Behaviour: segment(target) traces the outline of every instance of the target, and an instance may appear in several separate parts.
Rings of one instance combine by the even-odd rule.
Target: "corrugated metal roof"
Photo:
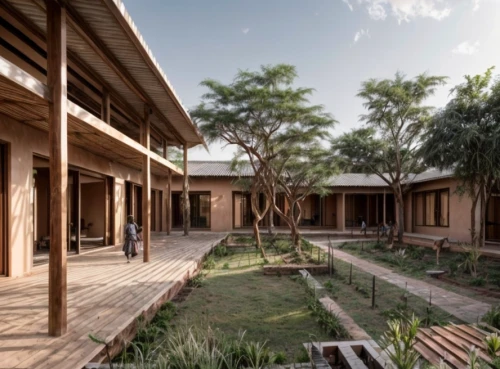
[[[388,186],[384,180],[378,176],[374,174],[350,173],[343,173],[333,177],[329,180],[329,184],[334,187],[384,187]]]
[[[254,175],[253,170],[250,165],[246,166],[242,168],[241,172],[235,172],[231,170],[231,161],[188,161],[188,170],[189,176],[194,177],[251,177]]]
[[[189,176],[198,177],[253,177],[253,171],[250,165],[245,166],[240,173],[231,171],[231,161],[188,161]],[[388,187],[387,183],[381,178],[375,174],[349,173],[343,173],[332,177],[329,181],[329,185],[333,187]],[[452,170],[442,171],[432,169],[416,175],[410,175],[408,182],[417,183],[452,177],[453,175]]]
[[[453,171],[451,170],[445,170],[441,171],[437,169],[431,169],[416,175],[410,176],[409,181],[412,183],[426,182],[427,181],[448,178],[453,177]]]

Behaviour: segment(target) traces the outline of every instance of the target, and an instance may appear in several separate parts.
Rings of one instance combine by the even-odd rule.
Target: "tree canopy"
[[[391,187],[398,205],[398,238],[401,243],[404,230],[404,201],[403,197],[405,190],[404,184],[410,174],[420,172],[423,168],[422,161],[418,154],[421,137],[432,116],[432,107],[424,105],[425,100],[434,93],[437,86],[444,84],[446,77],[437,76],[419,75],[412,79],[407,79],[402,73],[397,73],[394,79],[377,80],[373,79],[363,82],[358,95],[365,101],[363,105],[367,109],[367,113],[361,116],[361,121],[365,121],[365,126],[347,133],[332,141],[332,151],[344,170],[353,170],[370,174],[376,174],[381,178]]]
[[[486,206],[492,191],[500,178],[500,80],[493,82],[493,68],[489,68],[484,75],[465,76],[465,82],[454,87],[451,91],[453,98],[445,108],[436,113],[426,135],[426,140],[421,148],[421,152],[427,164],[442,169],[451,169],[460,183],[459,191],[472,199],[471,216],[471,237],[474,244],[483,245],[485,224]],[[479,235],[476,231],[475,210],[479,200],[482,205]]]
[[[291,196],[290,185],[297,176],[311,180],[319,177],[305,172],[307,168],[312,171],[319,163],[310,161],[315,157],[310,147],[321,148],[321,141],[329,138],[328,130],[334,125],[335,121],[331,115],[325,112],[322,106],[310,104],[308,99],[314,90],[310,88],[293,87],[297,74],[294,66],[283,64],[272,66],[262,66],[258,72],[239,71],[232,83],[226,84],[210,79],[205,80],[200,84],[210,91],[202,96],[203,101],[191,114],[199,124],[201,131],[209,141],[219,141],[238,146],[246,156],[269,200],[273,198],[275,191],[283,191],[290,206],[296,202]],[[273,208],[287,223],[292,229],[292,235],[299,232],[291,218],[284,214],[273,204]]]

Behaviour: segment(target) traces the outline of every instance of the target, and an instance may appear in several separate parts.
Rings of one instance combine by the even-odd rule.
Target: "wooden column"
[[[368,193],[366,196],[367,202],[366,200],[367,205],[366,216],[366,223],[367,227],[368,227],[370,219],[369,220],[370,210],[370,196]]]
[[[142,177],[142,206],[143,250],[143,262],[150,262],[150,246],[151,224],[151,175],[150,158],[149,154],[143,156]],[[141,136],[142,140],[142,145],[149,150],[150,148],[150,119],[151,111],[149,107],[145,106],[144,111],[144,120],[142,126]]]
[[[383,201],[383,223],[385,227],[386,221],[386,192],[384,188]]]
[[[76,216],[75,222],[76,220],[75,227],[75,245],[76,253],[80,255],[81,247],[81,183],[80,172],[76,171],[74,174],[74,189],[75,187],[74,203]]]
[[[110,210],[109,212],[110,207],[109,188],[109,184],[108,177],[105,177],[104,180],[104,210],[103,208],[104,214],[104,227],[103,242],[103,246],[105,246],[109,245],[109,235],[108,230],[110,222]]]
[[[346,228],[345,223],[346,225],[346,214],[345,197],[345,193],[342,193],[342,200],[341,208],[342,218],[341,231],[344,232],[345,232]]]
[[[188,170],[188,158],[187,156],[188,152],[188,148],[186,142],[183,146],[183,169],[184,173],[183,180],[183,220],[184,236],[189,235],[190,225],[190,212],[189,193]]]
[[[168,177],[167,198],[166,216],[167,226],[167,235],[170,235],[172,226],[172,205],[171,207],[172,193],[171,189],[172,187],[172,173],[170,169],[168,173]]]
[[[67,330],[67,253],[66,249],[67,233],[67,188],[68,180],[67,145],[67,90],[66,27],[66,10],[57,1],[47,1],[47,84],[49,88],[51,99],[49,103],[49,156],[50,178],[50,244],[49,267],[49,298],[48,331],[50,336],[60,336],[65,334]]]
[[[111,108],[110,95],[108,91],[107,90],[103,90],[102,94],[101,113],[101,120],[108,124],[111,124]]]
[[[115,177],[108,177],[109,182],[108,186],[109,192],[110,205],[109,209],[110,213],[109,222],[109,237],[108,241],[110,245],[116,245],[115,229],[116,225],[116,214],[115,191]]]

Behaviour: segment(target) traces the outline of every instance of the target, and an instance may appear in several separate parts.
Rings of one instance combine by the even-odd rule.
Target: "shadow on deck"
[[[142,315],[146,319],[151,319],[162,304],[173,297],[199,268],[203,257],[224,237],[225,233],[192,233],[188,238],[176,233],[170,236],[162,233],[152,233],[151,262],[142,263],[142,253],[128,265],[119,245],[94,252],[68,258],[68,331],[64,336],[56,338],[48,336],[48,266],[44,265],[34,268],[34,273],[28,277],[0,279],[0,368],[81,368],[90,361],[99,361],[105,345],[97,345],[87,337],[90,333],[113,344],[114,350],[120,350],[124,340],[130,340],[135,334],[137,317]]]

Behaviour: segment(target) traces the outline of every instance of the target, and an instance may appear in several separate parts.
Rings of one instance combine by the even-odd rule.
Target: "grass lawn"
[[[241,330],[246,331],[245,339],[261,342],[266,341],[273,352],[285,351],[288,362],[292,362],[301,351],[302,343],[311,340],[329,340],[328,336],[322,331],[307,307],[308,296],[304,286],[285,276],[264,276],[261,267],[263,260],[258,252],[252,247],[228,256],[209,258],[209,263],[214,261],[212,269],[203,271],[206,275],[201,287],[195,289],[178,307],[178,315],[173,319],[172,324],[208,324],[213,328],[218,328],[230,335],[236,335]],[[272,264],[278,257],[272,251],[267,250],[267,258]]]
[[[482,256],[479,260],[478,269],[479,274],[477,278],[472,278],[470,274],[466,273],[460,265],[464,259],[464,254],[445,251],[441,252],[439,266],[436,265],[435,251],[429,248],[413,246],[406,246],[405,257],[401,258],[396,255],[398,247],[395,245],[393,250],[376,247],[376,242],[364,242],[363,252],[359,243],[343,243],[339,248],[348,253],[388,268],[397,273],[425,281],[436,286],[482,301],[493,304],[498,304],[499,299],[494,297],[484,295],[472,289],[454,285],[443,280],[428,277],[425,271],[438,269],[447,271],[446,277],[467,286],[474,287],[479,287],[483,289],[500,292],[500,261]]]
[[[405,291],[400,288],[382,280],[376,278],[376,304],[375,309],[371,308],[372,275],[353,266],[352,282],[349,286],[349,272],[350,264],[335,259],[335,273],[332,277],[326,276],[316,276],[315,278],[323,284],[327,283],[329,294],[355,321],[361,327],[374,339],[379,342],[380,337],[387,327],[387,320],[398,315],[397,310],[405,310],[407,314],[413,313],[422,320],[422,325],[445,324],[449,322],[460,323],[459,320],[439,308],[434,306],[428,310],[428,301],[408,293],[406,308],[404,300]]]

